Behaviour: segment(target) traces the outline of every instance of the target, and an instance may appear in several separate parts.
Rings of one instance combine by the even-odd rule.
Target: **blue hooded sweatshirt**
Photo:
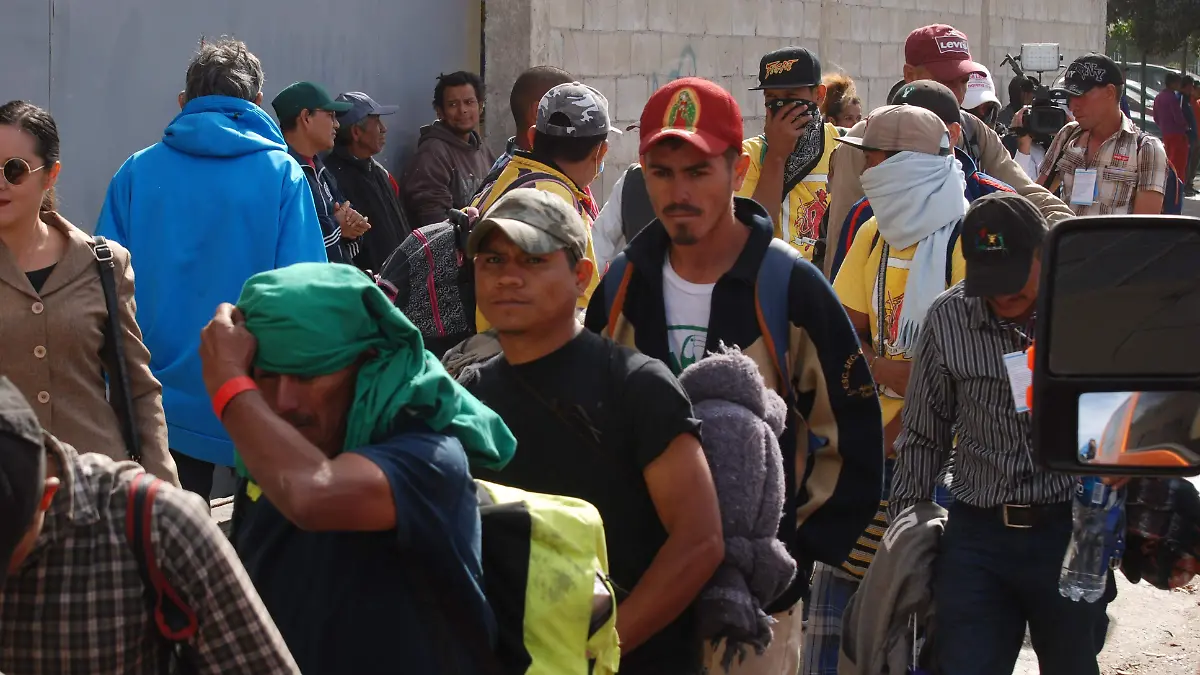
[[[312,195],[303,170],[289,154],[281,132],[273,120],[253,102],[222,95],[193,98],[165,130],[162,141],[131,156],[121,167],[110,184],[95,233],[120,243],[130,251],[137,278],[135,294],[138,321],[151,354],[151,370],[162,383],[170,449],[198,459],[228,466],[233,464],[233,445],[213,411],[202,379],[199,352],[200,332],[221,302],[235,303],[246,280],[252,275],[300,262],[325,262],[327,257]]]

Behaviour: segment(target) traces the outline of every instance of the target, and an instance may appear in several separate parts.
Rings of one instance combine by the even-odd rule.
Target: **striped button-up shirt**
[[[954,450],[953,478],[950,490],[955,499],[976,507],[990,507],[1002,504],[1052,504],[1071,499],[1074,477],[1049,472],[1034,465],[1029,412],[1018,413],[1002,356],[1027,349],[1030,331],[997,319],[980,298],[966,297],[961,282],[938,298],[930,308],[923,323],[912,376],[905,398],[903,427],[895,444],[897,458],[889,510],[892,515],[917,502],[932,500],[938,475]]]

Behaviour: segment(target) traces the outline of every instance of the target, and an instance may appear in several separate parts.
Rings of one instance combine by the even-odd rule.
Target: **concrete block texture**
[[[631,44],[633,34],[628,32],[597,33],[598,59],[595,69],[587,74],[610,76],[628,75],[632,72],[630,61],[631,55]]]
[[[551,26],[555,28],[568,29],[582,29],[584,25],[584,0],[559,0],[555,2],[549,2],[544,5],[546,9]]]
[[[670,33],[677,31],[676,18],[680,4],[680,0],[648,0],[648,30],[664,33]]]
[[[507,101],[510,84],[521,71],[534,64],[561,65],[609,97],[615,119],[623,125],[636,121],[650,92],[676,78],[694,75],[709,78],[730,90],[742,107],[747,136],[762,132],[763,108],[762,93],[746,91],[757,84],[758,61],[765,53],[790,45],[803,45],[817,52],[827,72],[842,71],[854,78],[866,110],[883,105],[889,89],[902,76],[905,38],[913,28],[933,23],[950,23],[968,35],[975,58],[992,70],[1001,100],[1007,100],[1006,86],[1012,72],[999,66],[1006,52],[1018,55],[1021,42],[1059,42],[1067,63],[1077,55],[1104,48],[1106,0],[502,0],[491,0],[485,29],[486,75],[489,84],[488,139],[495,148],[511,133]],[[604,175],[594,186],[600,198],[628,163],[636,161],[636,133],[612,141]]]

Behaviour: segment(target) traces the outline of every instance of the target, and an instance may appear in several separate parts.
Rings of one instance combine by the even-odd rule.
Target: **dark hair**
[[[1035,83],[1027,77],[1023,76],[1015,76],[1009,81],[1008,88],[1009,105],[1015,107],[1022,105],[1022,98],[1023,94],[1035,91]]]
[[[536,121],[525,119],[526,111],[532,106],[537,104],[552,87],[574,81],[573,76],[563,69],[551,66],[536,66],[527,70],[518,77],[512,89],[509,101],[518,136]]]
[[[188,65],[184,97],[186,101],[205,96],[216,95],[238,98],[253,102],[261,92],[265,77],[261,63],[257,57],[249,51],[244,42],[228,37],[223,37],[209,44],[202,37],[200,49]]]
[[[571,137],[553,136],[540,131],[536,131],[533,146],[533,153],[535,157],[546,159],[556,162],[565,162],[572,163],[582,161],[588,157],[608,138],[608,134],[580,137]]]
[[[1194,86],[1196,83],[1196,79],[1190,75],[1183,76],[1182,82],[1183,86]]]
[[[56,124],[49,112],[31,103],[16,99],[0,106],[0,125],[14,126],[31,135],[35,141],[35,152],[46,167],[45,171],[49,174],[50,168],[60,160],[60,139]],[[44,212],[57,210],[57,200],[53,188],[45,192],[40,210]]]
[[[830,73],[824,77],[822,82],[826,87],[826,95],[820,106],[822,114],[827,118],[832,120],[841,115],[846,106],[854,104],[861,104],[861,99],[857,97],[855,83],[853,79],[842,73]]]
[[[1182,83],[1182,77],[1179,73],[1171,72],[1166,74],[1164,84],[1169,85],[1175,83]]]
[[[433,103],[436,109],[443,108],[445,88],[468,85],[473,87],[477,100],[482,101],[485,95],[482,79],[477,74],[467,71],[460,71],[449,74],[439,75],[435,86]]]

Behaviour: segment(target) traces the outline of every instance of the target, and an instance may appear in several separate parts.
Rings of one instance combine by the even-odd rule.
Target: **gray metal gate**
[[[58,190],[65,216],[90,231],[99,212],[110,177],[130,154],[159,140],[163,129],[178,111],[177,95],[183,88],[186,65],[202,36],[231,35],[243,40],[262,61],[266,75],[264,106],[284,86],[301,79],[318,81],[334,92],[363,89],[382,103],[400,105],[399,113],[387,119],[390,139],[381,161],[390,168],[398,167],[414,145],[419,126],[432,120],[432,92],[437,74],[463,69],[479,71],[481,41],[479,0],[0,0],[0,103],[20,97],[51,109],[62,136],[63,169]]]

